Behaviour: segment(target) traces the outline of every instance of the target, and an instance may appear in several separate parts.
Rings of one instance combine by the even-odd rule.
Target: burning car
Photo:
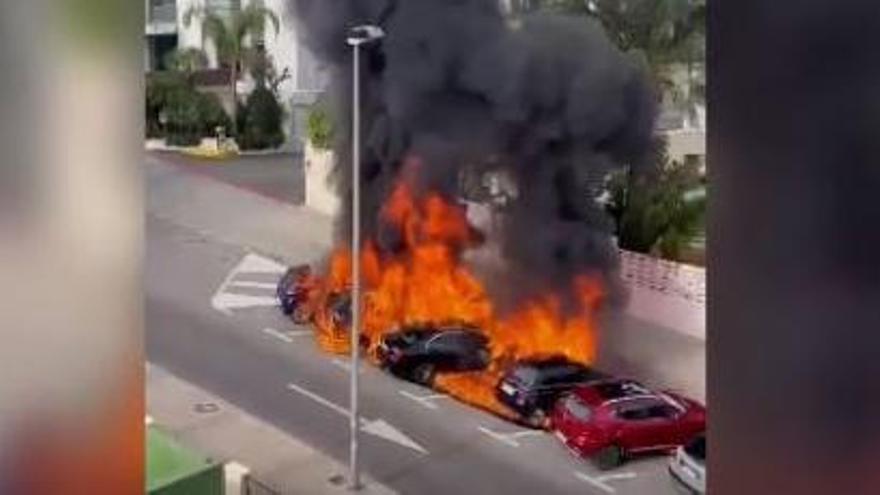
[[[608,469],[618,466],[627,458],[633,455],[654,452],[669,452],[686,443],[705,430],[706,419],[704,407],[696,402],[669,392],[653,392],[636,382],[629,380],[610,380],[576,388],[556,404],[551,417],[552,426],[557,437],[576,455],[582,457],[593,457],[600,469]]]
[[[488,344],[488,338],[477,330],[466,326],[450,325],[448,326],[432,326],[410,327],[385,335],[377,347],[377,357],[381,366],[387,369],[396,376],[424,385],[432,386],[437,373],[475,371],[487,369],[491,359]]]
[[[542,359],[534,359],[519,361],[509,368],[498,383],[496,393],[499,400],[517,413],[522,421],[533,427],[547,427],[548,416],[559,397],[570,391],[577,386],[589,384],[598,380],[611,378],[610,376],[594,369],[571,361],[561,356]]]
[[[298,324],[307,324],[311,319],[311,311],[308,303],[315,286],[315,279],[309,265],[297,265],[289,268],[279,280],[276,287],[276,295],[283,313],[292,317],[293,321]]]

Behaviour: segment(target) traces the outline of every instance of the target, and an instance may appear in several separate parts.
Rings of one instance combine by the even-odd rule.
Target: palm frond
[[[276,37],[280,30],[280,20],[273,10],[256,4],[250,4],[236,14],[233,20],[233,29],[235,37],[240,41],[249,36],[262,37],[265,33],[267,20],[272,26]]]

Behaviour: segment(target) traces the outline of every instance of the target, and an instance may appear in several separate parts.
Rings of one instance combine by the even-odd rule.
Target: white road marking
[[[592,477],[584,473],[575,470],[575,476],[580,479],[608,493],[615,493],[615,489],[606,483],[606,481],[621,480],[632,479],[636,477],[636,474],[632,472],[602,475],[603,476]]]
[[[620,473],[603,475],[595,478],[603,482],[607,481],[620,480],[624,480],[633,479],[637,477],[636,473],[632,472],[626,472],[624,473]]]
[[[287,269],[287,267],[273,260],[253,253],[247,253],[237,267],[236,271],[240,272],[261,273],[272,273],[283,274]]]
[[[309,330],[295,330],[293,331],[289,331],[285,333],[290,337],[302,337],[309,336],[313,335],[313,331]]]
[[[480,426],[479,430],[496,440],[515,447],[519,447],[521,445],[515,439],[535,436],[540,436],[544,434],[544,430],[524,430],[508,433],[497,432],[489,428]]]
[[[477,427],[480,431],[496,440],[506,444],[513,447],[519,447],[519,443],[515,440],[511,438],[507,435],[496,432],[488,428],[481,426]]]
[[[348,372],[352,371],[351,370],[351,366],[350,361],[339,358],[335,358],[331,360],[332,364]],[[358,371],[359,375],[364,372],[364,368],[359,366]]]
[[[428,454],[427,450],[385,421],[381,419],[373,420],[367,420],[361,417],[361,423],[360,427],[362,431],[409,448],[417,451],[423,454]]]
[[[286,388],[297,392],[331,409],[344,416],[349,416],[350,414],[348,410],[304,388],[292,383],[288,383]]]
[[[272,328],[265,328],[261,331],[266,334],[283,341],[292,344],[293,340],[290,336]]]
[[[271,307],[279,305],[276,298],[269,296],[257,296],[228,293],[221,293],[214,296],[212,300],[212,306],[219,311],[229,313],[231,309],[237,309],[255,307]]]
[[[228,284],[227,287],[252,288],[266,289],[275,290],[277,285],[278,284],[273,283],[263,282],[241,281],[235,281]]]
[[[381,418],[373,420],[361,417],[360,430],[364,432],[398,444],[424,454],[428,454],[428,451],[423,447],[390,424]],[[295,391],[344,416],[350,417],[350,411],[307,389],[292,383],[287,383],[288,390]]]
[[[526,430],[509,434],[508,435],[512,438],[519,438],[535,436],[540,436],[546,433],[542,430]]]
[[[228,315],[232,315],[232,309],[265,306],[276,306],[277,302],[274,297],[265,297],[231,294],[224,292],[232,283],[235,276],[240,273],[264,273],[281,274],[286,271],[286,267],[275,261],[252,253],[247,253],[227,275],[211,298],[211,306],[216,310]]]
[[[434,403],[430,401],[449,397],[445,394],[432,394],[421,396],[414,394],[404,390],[398,390],[399,394],[412,400],[429,409],[437,409],[438,406]]]

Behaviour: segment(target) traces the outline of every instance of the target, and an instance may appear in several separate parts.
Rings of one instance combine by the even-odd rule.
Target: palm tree
[[[530,10],[540,9],[568,14],[584,15],[594,18],[602,25],[611,41],[623,52],[629,54],[645,67],[653,77],[658,90],[671,96],[673,101],[687,106],[692,102],[687,100],[702,98],[704,82],[692,78],[692,66],[704,59],[706,8],[706,0],[532,0]],[[687,65],[689,79],[687,88],[683,92],[673,81],[672,72],[676,66]]]
[[[203,40],[208,39],[214,45],[219,65],[229,68],[230,74],[230,92],[232,100],[232,109],[231,116],[233,133],[237,133],[237,109],[238,105],[237,82],[242,69],[257,59],[259,48],[255,42],[264,36],[267,20],[272,23],[276,36],[280,28],[279,17],[271,10],[255,2],[229,15],[224,15],[202,6],[192,7],[184,15],[184,25],[189,26],[194,18],[199,18],[201,22]]]
[[[206,54],[202,49],[193,47],[178,48],[168,53],[164,61],[166,66],[173,71],[181,73],[187,77],[191,77],[193,73],[208,66],[208,60]]]

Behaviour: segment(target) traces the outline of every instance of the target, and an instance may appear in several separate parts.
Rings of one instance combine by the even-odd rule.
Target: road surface
[[[275,308],[272,301],[273,287],[285,262],[311,261],[322,254],[302,250],[280,262],[280,256],[264,252],[221,232],[220,222],[209,230],[193,224],[191,214],[171,215],[152,197],[148,203],[145,287],[146,347],[148,360],[246,410],[345,464],[348,454],[348,364],[345,359],[318,351],[307,328],[296,326]],[[365,364],[361,378],[362,450],[363,471],[392,489],[403,494],[501,493],[655,494],[680,493],[666,471],[665,457],[632,461],[611,472],[599,472],[592,465],[571,455],[552,435],[519,427],[432,391],[398,380]],[[159,182],[148,181],[148,187],[168,187],[170,178],[164,174]],[[190,203],[189,208],[210,207]]]

